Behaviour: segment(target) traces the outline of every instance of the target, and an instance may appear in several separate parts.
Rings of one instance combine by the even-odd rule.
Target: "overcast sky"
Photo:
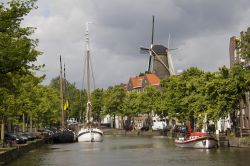
[[[224,65],[229,66],[229,37],[239,35],[240,31],[245,31],[250,25],[250,0],[139,0],[38,0],[37,4],[38,9],[33,11],[25,18],[24,25],[38,28],[35,32],[34,37],[39,39],[38,51],[39,50],[45,53],[38,58],[38,64],[44,64],[47,66],[41,72],[47,75],[46,79],[44,83],[48,84],[51,79],[59,75],[59,55],[62,55],[63,61],[66,65],[66,72],[67,78],[71,83],[75,82],[78,87],[82,87],[85,44],[85,23],[90,21],[96,23],[90,25],[90,38],[92,61],[94,67],[95,81],[96,87],[103,88],[122,83],[127,83],[129,78],[147,70],[149,56],[144,54],[140,54],[139,49],[140,46],[149,47],[151,38],[152,15],[155,15],[155,44],[162,44],[167,46],[169,33],[171,35],[170,48],[178,48],[178,50],[172,52],[175,70],[184,70],[192,66],[196,66],[206,71],[216,71],[220,67]]]

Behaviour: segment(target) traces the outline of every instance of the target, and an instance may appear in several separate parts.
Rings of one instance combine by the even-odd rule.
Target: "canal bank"
[[[150,130],[146,131],[136,130],[127,131],[129,130],[118,129],[104,128],[106,129],[102,129],[102,130],[105,136],[106,135],[120,135],[137,136],[162,136],[162,135],[166,136],[170,133],[165,130],[160,130],[156,131]]]
[[[42,146],[45,142],[44,139],[36,139],[38,140],[30,141],[26,144],[18,144],[11,146],[13,147],[8,147],[0,148],[0,165],[4,165],[7,164],[17,158],[23,155],[31,150],[35,149]]]
[[[237,147],[246,148],[250,148],[250,137],[241,137],[243,138],[239,137],[228,137],[229,142],[229,146],[232,147]]]

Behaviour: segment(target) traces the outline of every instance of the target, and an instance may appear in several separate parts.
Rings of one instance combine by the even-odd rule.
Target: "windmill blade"
[[[152,55],[153,57],[152,51],[154,40],[154,14],[152,17],[152,29],[151,42],[151,46],[149,47],[151,47],[149,52],[150,56],[149,59],[148,72],[152,72],[153,68],[152,63]]]
[[[168,52],[168,58],[170,73],[170,75],[176,75],[175,72],[173,63],[172,54],[171,56],[170,52]]]
[[[152,17],[152,30],[151,43],[151,47],[153,45],[154,41],[154,14]]]
[[[141,47],[140,48],[140,53],[143,54],[149,54],[150,50],[149,48]]]
[[[151,71],[151,65],[152,57],[150,53],[148,68],[148,73],[152,72]]]

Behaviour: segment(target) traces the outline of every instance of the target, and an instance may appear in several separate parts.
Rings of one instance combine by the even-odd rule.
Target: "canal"
[[[103,142],[99,143],[82,143],[62,144],[46,145],[38,149],[31,151],[22,157],[9,164],[9,166],[43,166],[47,165],[54,166],[202,166],[248,166],[250,162],[250,149],[242,148],[222,148],[206,150],[198,149],[185,149],[176,147],[171,139],[159,136],[155,137],[117,136],[105,136]]]

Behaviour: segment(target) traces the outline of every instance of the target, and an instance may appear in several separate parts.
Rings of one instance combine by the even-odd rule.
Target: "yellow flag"
[[[68,100],[66,100],[66,102],[64,104],[64,111],[66,111],[68,109],[69,105]]]

